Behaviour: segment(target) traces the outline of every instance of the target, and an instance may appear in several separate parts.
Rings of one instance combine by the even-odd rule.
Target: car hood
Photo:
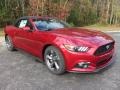
[[[99,46],[97,45],[102,45],[115,41],[110,36],[104,33],[99,31],[86,29],[82,28],[65,28],[61,29],[53,30],[52,33],[56,34],[58,36],[65,37],[63,38],[69,39],[77,43],[83,41],[81,42],[85,43],[83,42],[88,43],[92,45],[94,45],[92,44]]]

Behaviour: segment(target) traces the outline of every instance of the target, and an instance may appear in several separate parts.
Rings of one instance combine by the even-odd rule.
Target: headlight
[[[83,46],[76,46],[68,45],[64,45],[66,49],[71,51],[78,52],[87,52],[89,49],[89,47]]]

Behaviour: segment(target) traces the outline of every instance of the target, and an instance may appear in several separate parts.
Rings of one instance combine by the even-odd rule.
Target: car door
[[[25,35],[25,30],[24,32],[23,27],[25,27],[27,23],[27,20],[21,19],[20,20],[19,19],[15,25],[16,29],[16,33],[15,31],[14,35],[15,33],[14,38],[15,46],[19,48],[23,48],[22,49],[25,47],[25,43],[22,43],[25,41],[23,40]]]
[[[21,19],[18,23],[17,27],[17,31],[15,35],[15,39],[16,45],[17,47],[29,52],[35,55],[35,56],[39,56],[40,51],[41,41],[38,40],[39,36],[38,35],[38,31],[34,30],[34,27],[33,27],[31,22],[27,19]],[[26,30],[22,29],[25,27],[30,27],[31,30]]]

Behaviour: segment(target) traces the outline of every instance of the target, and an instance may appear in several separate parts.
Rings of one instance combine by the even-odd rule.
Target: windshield
[[[52,19],[44,20],[40,19],[35,20],[33,21],[38,30],[51,30],[56,29],[69,27],[69,25],[65,22],[61,20]]]

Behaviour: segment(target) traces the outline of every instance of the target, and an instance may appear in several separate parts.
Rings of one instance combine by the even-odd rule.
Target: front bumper
[[[70,52],[67,53],[67,51],[64,56],[66,61],[66,68],[68,72],[73,72],[88,73],[97,72],[104,68],[105,68],[110,65],[115,61],[115,60],[114,56],[115,58],[114,49],[111,50],[111,51],[99,56],[96,56],[88,54],[85,53],[81,54]],[[81,62],[90,62],[90,65],[86,68],[82,68],[76,67],[77,64]]]

